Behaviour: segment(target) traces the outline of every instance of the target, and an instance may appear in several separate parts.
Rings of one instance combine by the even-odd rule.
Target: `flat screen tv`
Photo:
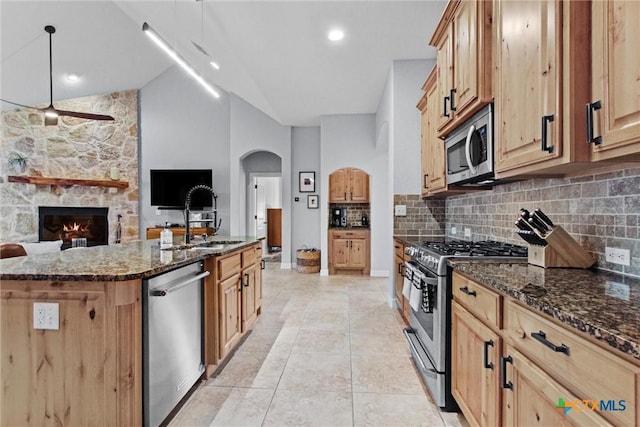
[[[203,184],[212,187],[212,182],[213,174],[211,169],[206,169],[202,170],[196,169],[181,170],[173,169],[166,170],[156,169],[150,169],[150,176],[151,198],[151,206],[157,206],[166,209],[184,209],[187,192],[196,185]],[[190,210],[200,210],[213,207],[213,202],[212,195],[206,191],[201,190],[192,193]]]

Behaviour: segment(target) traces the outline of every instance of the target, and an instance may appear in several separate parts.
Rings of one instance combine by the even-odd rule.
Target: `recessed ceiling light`
[[[78,81],[80,77],[77,74],[73,73],[68,73],[66,76],[67,80],[71,81],[72,82]]]
[[[342,40],[344,36],[344,32],[342,30],[338,29],[334,29],[330,31],[328,35],[328,39],[331,41],[337,41]]]

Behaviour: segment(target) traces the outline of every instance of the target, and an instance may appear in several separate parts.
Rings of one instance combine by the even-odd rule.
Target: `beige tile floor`
[[[278,263],[268,263],[263,275],[263,297],[262,314],[251,333],[217,376],[201,384],[171,422],[171,426],[431,426],[468,426],[463,416],[457,413],[441,413],[424,390],[411,361],[407,344],[402,333],[403,323],[398,313],[387,305],[388,279],[353,276],[337,276],[321,277],[317,274],[301,274],[293,270],[280,270]]]

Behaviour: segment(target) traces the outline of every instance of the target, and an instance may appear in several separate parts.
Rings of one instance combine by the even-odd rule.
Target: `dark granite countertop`
[[[11,258],[0,260],[0,280],[47,280],[70,281],[122,281],[147,278],[206,258],[213,255],[224,255],[255,243],[258,239],[251,237],[238,237],[210,236],[206,243],[201,240],[189,245],[183,243],[184,237],[174,237],[174,246],[170,249],[160,249],[158,239],[84,248],[76,248],[44,254]]]
[[[450,260],[449,264],[457,271],[489,287],[497,290],[521,302],[535,310],[550,316],[571,328],[581,331],[619,351],[640,360],[640,279],[603,271],[595,270],[552,268],[546,269],[525,263],[505,263],[486,261],[474,261]]]

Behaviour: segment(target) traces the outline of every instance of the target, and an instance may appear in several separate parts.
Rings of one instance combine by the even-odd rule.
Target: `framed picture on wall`
[[[318,207],[318,195],[308,195],[307,198],[307,208],[312,209],[317,209]]]
[[[306,192],[311,193],[315,192],[315,172],[299,172],[299,192]]]

